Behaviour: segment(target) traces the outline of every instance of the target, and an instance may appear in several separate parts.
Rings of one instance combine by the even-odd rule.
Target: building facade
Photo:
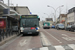
[[[51,26],[53,23],[53,18],[46,18],[46,22],[49,22]]]
[[[28,7],[26,6],[10,6],[10,7],[20,14],[23,15],[30,15],[30,11]]]
[[[58,17],[56,22],[59,23],[60,23],[60,21],[59,17]]]
[[[65,21],[67,17],[67,15],[65,14],[60,14],[59,19],[60,23],[66,22]]]
[[[61,23],[65,24],[65,21],[67,17],[67,14],[59,14],[61,15],[57,18],[59,19],[59,23]]]
[[[67,26],[68,24],[73,25],[75,22],[75,7],[73,8],[68,11],[67,18]]]

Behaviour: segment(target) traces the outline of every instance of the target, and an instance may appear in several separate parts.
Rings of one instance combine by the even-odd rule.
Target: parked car
[[[55,29],[57,29],[57,25],[59,24],[56,24],[55,27]]]
[[[71,26],[71,31],[73,31],[74,33],[75,29],[75,24]]]
[[[53,26],[52,24],[51,28],[55,28],[54,24]]]
[[[70,31],[71,31],[71,26],[73,25],[68,25],[65,30]]]
[[[65,29],[65,28],[64,24],[57,24],[56,27],[56,29]]]

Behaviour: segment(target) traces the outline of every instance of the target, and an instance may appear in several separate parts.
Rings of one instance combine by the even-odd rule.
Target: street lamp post
[[[74,25],[75,23],[75,11],[74,13]]]
[[[49,18],[49,15],[45,13],[43,14],[46,14]]]
[[[65,5],[62,5],[60,6],[55,9],[54,7],[47,5],[47,7],[50,7],[54,9],[55,13],[54,17],[55,19],[55,24],[56,22],[56,13],[57,9],[64,6]],[[60,12],[61,12],[61,11],[60,10]]]

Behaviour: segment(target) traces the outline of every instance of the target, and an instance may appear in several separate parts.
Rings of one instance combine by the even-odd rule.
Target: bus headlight
[[[23,32],[23,30],[20,31]]]
[[[36,30],[39,30],[39,27],[37,27]]]
[[[39,32],[39,30],[35,30],[38,32]]]
[[[22,28],[21,26],[20,30],[24,30],[23,26]]]
[[[38,29],[40,28],[38,27],[37,27]]]

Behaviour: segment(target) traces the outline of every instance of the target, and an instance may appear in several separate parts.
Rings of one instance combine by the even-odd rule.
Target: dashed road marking
[[[69,45],[64,45],[52,46],[39,48],[35,48],[35,50],[75,50],[75,44],[67,44]],[[34,50],[34,48],[32,49],[27,49],[30,50]]]
[[[52,35],[46,31],[44,29],[45,32],[51,36],[60,43],[62,43],[62,42]]]
[[[69,36],[65,34],[61,34],[66,37],[61,37],[67,41],[74,41],[75,39],[75,37],[69,37]]]
[[[71,47],[73,50],[75,50],[75,44],[71,44],[67,46]]]
[[[45,48],[40,48],[40,50],[48,50],[48,47],[43,47]]]
[[[68,37],[68,35],[64,34],[61,35]]]
[[[66,50],[60,45],[58,46],[53,46],[57,49],[55,50],[61,50],[59,49],[64,50]]]
[[[29,49],[27,50],[31,50],[33,49]]]

